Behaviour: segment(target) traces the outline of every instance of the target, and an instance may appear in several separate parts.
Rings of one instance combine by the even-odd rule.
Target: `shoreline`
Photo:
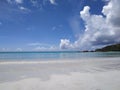
[[[40,59],[36,60],[32,59],[34,60],[0,60],[0,65],[7,64],[41,64],[44,63],[42,64],[47,63],[70,63],[79,62],[92,61],[107,61],[115,59],[113,60],[119,60],[120,58],[120,57],[103,57],[105,58],[99,57],[101,58],[87,58],[73,59],[47,59],[43,60],[45,59],[39,60]]]

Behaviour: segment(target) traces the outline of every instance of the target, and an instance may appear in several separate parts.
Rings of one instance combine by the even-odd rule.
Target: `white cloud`
[[[54,51],[58,50],[58,48],[54,46],[46,47],[42,46],[38,46],[36,47],[32,50],[37,51]]]
[[[43,2],[47,2],[44,0],[43,0],[42,4],[40,0],[30,0],[30,2],[32,5],[34,7],[40,10],[43,10]]]
[[[70,40],[66,39],[61,39],[60,46],[61,49],[67,49],[72,48],[72,44],[70,44]]]
[[[120,12],[120,4],[119,6],[120,0],[112,0],[110,1],[109,1],[108,5],[104,6],[102,12],[105,16],[105,17],[101,15],[91,15],[89,11],[90,9],[90,7],[89,6],[85,6],[83,10],[80,12],[80,16],[83,20],[85,23],[85,30],[83,35],[76,41],[72,45],[73,48],[88,49],[92,49],[99,46],[111,44],[118,43],[120,43],[120,16],[118,12]],[[65,43],[65,44],[61,45],[65,47],[71,45],[70,42],[65,40],[66,41],[61,41]]]
[[[31,10],[25,7],[21,6],[18,8],[22,11],[27,12],[31,12]]]
[[[7,0],[8,3],[12,3],[12,0]]]
[[[33,6],[38,7],[39,7],[39,4],[37,0],[30,0],[30,2],[31,2]]]
[[[23,0],[15,0],[15,2],[19,4],[23,3]]]
[[[51,45],[47,44],[37,42],[34,42],[36,43],[29,43],[28,46],[47,46],[47,47]]]
[[[55,0],[49,0],[51,4],[56,5],[56,4]]]
[[[26,10],[26,8],[22,6],[20,7],[19,8],[19,9],[24,10]]]
[[[15,3],[18,4],[22,4],[23,2],[23,0],[7,0],[7,2],[11,4]]]
[[[60,49],[58,47],[48,44],[36,42],[34,43],[30,43],[26,45],[32,47],[32,50],[37,51],[54,51]]]
[[[59,50],[59,48],[55,46],[50,46],[49,50],[54,51]]]
[[[37,51],[43,51],[48,50],[44,47],[43,47],[37,46],[39,47],[35,47],[34,50]]]
[[[120,0],[111,0],[109,4],[108,5],[103,7],[103,11],[102,11],[105,16],[106,14],[107,18],[107,22],[110,22],[111,24],[117,26],[115,27],[120,27],[120,16],[118,12],[120,12],[120,7],[119,3],[120,5]]]
[[[26,1],[31,5],[28,6],[32,7],[36,8],[38,10],[42,10],[43,11],[44,10],[44,6],[48,4],[46,3],[49,3],[53,5],[57,5],[56,0],[30,0]],[[19,8],[21,10],[26,11],[30,11],[28,12],[32,11],[32,8],[31,9],[27,6],[23,7],[25,3],[25,0],[6,0],[9,4],[17,6],[16,8],[18,9]],[[14,9],[15,9],[15,8],[14,7]]]
[[[16,51],[23,51],[23,49],[21,48],[17,48]]]
[[[83,10],[83,11],[80,12],[81,18],[85,20],[87,20],[89,18],[90,14],[89,13],[90,7],[89,6],[85,6]]]
[[[10,51],[10,49],[8,48],[2,48],[1,51]]]

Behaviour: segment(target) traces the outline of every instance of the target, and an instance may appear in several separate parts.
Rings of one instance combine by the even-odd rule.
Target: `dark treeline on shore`
[[[101,48],[102,49],[98,49],[94,50],[97,52],[98,51],[106,52],[109,51],[120,51],[120,44],[113,44],[115,45],[111,45]]]

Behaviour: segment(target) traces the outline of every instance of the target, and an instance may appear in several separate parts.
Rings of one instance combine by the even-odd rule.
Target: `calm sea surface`
[[[110,57],[120,57],[120,52],[83,52],[71,51],[63,52],[59,51],[55,51],[53,52],[0,52],[0,61],[4,61],[13,60],[13,61],[16,60],[14,61],[19,60],[49,60],[54,59],[58,60],[61,59],[59,60],[64,59],[69,59],[73,60],[75,59],[90,58],[98,58],[107,57],[105,58]]]

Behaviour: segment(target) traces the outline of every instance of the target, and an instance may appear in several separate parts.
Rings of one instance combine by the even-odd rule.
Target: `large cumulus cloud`
[[[65,49],[69,49],[73,48],[72,44],[70,44],[70,40],[66,39],[61,39],[60,46],[60,48]]]
[[[73,48],[80,48],[81,50],[90,49],[95,49],[97,47],[111,44],[120,43],[120,14],[119,16],[120,8],[120,4],[119,6],[120,0],[110,0],[108,4],[104,6],[102,11],[103,15],[94,15],[90,14],[89,9],[90,11],[90,7],[89,6],[85,6],[81,12],[80,10],[80,16],[84,22],[85,24],[85,28],[84,32],[82,36],[80,36],[80,38],[72,44]],[[69,45],[63,47],[66,47],[70,45],[71,45],[69,41]]]

